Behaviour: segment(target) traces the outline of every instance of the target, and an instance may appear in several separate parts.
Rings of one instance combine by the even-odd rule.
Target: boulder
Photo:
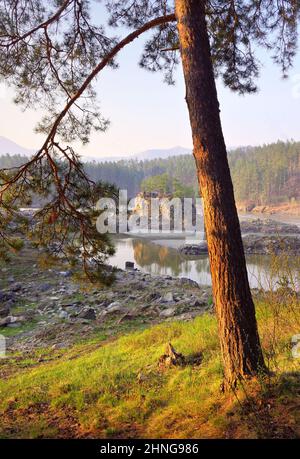
[[[174,297],[172,292],[167,292],[162,298],[162,302],[171,303],[175,301]]]
[[[176,315],[174,318],[174,320],[179,321],[190,321],[194,319],[199,313],[191,312],[186,312],[179,315]]]
[[[26,318],[23,316],[8,316],[0,320],[0,326],[6,326],[10,324],[17,324],[22,323],[26,321]]]
[[[197,299],[195,299],[191,301],[190,306],[193,307],[199,307],[206,306],[206,303],[202,302]]]
[[[7,326],[10,322],[10,318],[8,315],[7,317],[0,319],[0,327],[2,327]]]
[[[107,314],[119,312],[123,312],[124,310],[124,306],[119,302],[113,302],[108,306],[104,312]]]
[[[171,317],[175,316],[177,312],[177,308],[175,307],[171,307],[173,308],[168,308],[161,311],[160,313],[160,317],[168,318]]]
[[[180,247],[179,250],[181,254],[191,257],[196,256],[206,255],[208,252],[207,242],[206,241],[202,241],[197,244],[187,244]]]
[[[180,284],[183,286],[188,285],[192,287],[199,288],[199,284],[195,281],[191,279],[183,277],[184,278],[180,278]]]
[[[134,269],[134,263],[129,261],[126,261],[125,263],[125,267],[126,271],[128,269]]]
[[[83,319],[92,320],[96,320],[96,314],[94,309],[92,308],[87,308],[89,309],[84,309],[79,313],[78,317]]]

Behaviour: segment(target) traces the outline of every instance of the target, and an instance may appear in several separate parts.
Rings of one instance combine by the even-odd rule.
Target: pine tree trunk
[[[186,88],[186,96],[192,131],[195,159],[199,184],[204,204],[204,214],[215,304],[224,368],[224,383],[227,388],[235,384],[241,378],[255,375],[265,368],[258,332],[254,306],[249,285],[239,222],[235,202],[225,143],[222,131],[219,106],[213,70],[205,13],[205,0],[175,0],[180,44]]]

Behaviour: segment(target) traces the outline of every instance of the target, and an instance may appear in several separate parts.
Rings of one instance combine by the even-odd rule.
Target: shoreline
[[[254,205],[250,203],[241,202],[237,202],[236,205],[239,214],[243,214],[245,213],[254,215],[252,217],[258,216],[275,217],[273,216],[280,217],[298,217],[300,220],[300,204],[296,204],[286,203],[274,205],[269,204],[265,205]]]
[[[122,331],[124,333],[167,321],[189,321],[200,315],[213,312],[213,303],[210,285],[202,285],[188,278],[181,278],[168,275],[155,275],[136,269],[118,269],[115,274],[115,282],[111,285],[85,285],[74,280],[71,271],[64,270],[64,266],[39,271],[36,253],[28,244],[22,256],[15,255],[13,263],[7,266],[0,265],[2,276],[0,284],[0,331],[6,338],[9,352],[31,352],[35,349],[51,347],[57,349],[67,348],[79,342],[83,333],[87,340],[99,336],[104,336],[108,339],[112,339]],[[22,274],[25,268],[27,277]]]

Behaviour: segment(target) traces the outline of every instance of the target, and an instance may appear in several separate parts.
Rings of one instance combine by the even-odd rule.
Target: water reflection
[[[165,245],[159,245],[150,241],[145,239],[115,238],[116,254],[111,259],[111,263],[120,268],[124,268],[126,260],[134,262],[137,268],[149,273],[159,275],[169,275],[179,277],[187,277],[203,285],[211,285],[211,280],[209,262],[208,257],[204,256],[193,260],[187,259],[183,256],[175,249],[166,245],[181,245],[183,241],[175,241],[167,240]],[[276,276],[272,273],[271,258],[267,256],[247,256],[247,266],[250,284],[252,288],[273,288],[277,281]]]

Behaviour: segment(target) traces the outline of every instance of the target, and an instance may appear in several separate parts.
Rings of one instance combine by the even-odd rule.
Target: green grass
[[[26,323],[22,323],[18,324],[18,326],[10,328],[10,327],[1,328],[1,334],[6,337],[10,337],[19,335],[20,334],[26,332],[28,332],[34,329],[38,321],[36,320],[32,320],[30,321],[26,321]]]
[[[260,380],[247,384],[235,393],[220,394],[219,388],[222,381],[222,370],[215,317],[207,314],[187,323],[169,322],[123,336],[111,342],[96,341],[76,345],[66,351],[61,351],[51,359],[40,362],[26,355],[25,365],[20,358],[5,362],[8,371],[0,382],[0,415],[2,419],[0,434],[1,438],[14,437],[116,437],[231,438],[243,438],[273,436],[293,437],[298,435],[295,426],[299,425],[299,412],[296,408],[296,398],[299,393],[299,361],[291,357],[291,336],[300,332],[299,323],[299,305],[295,315],[286,307],[281,310],[280,317],[275,316],[272,308],[262,303],[257,307],[261,335],[268,362],[272,370],[276,370],[276,375],[266,381]],[[202,353],[202,362],[159,372],[157,362],[169,342],[192,363],[194,355]],[[273,327],[275,318],[280,327],[274,336]]]

